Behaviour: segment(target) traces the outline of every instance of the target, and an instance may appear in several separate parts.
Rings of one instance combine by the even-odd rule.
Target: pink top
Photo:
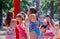
[[[13,27],[9,27],[6,29],[7,33],[5,34],[12,35],[16,35],[15,31],[15,27],[11,26]]]
[[[15,27],[7,27],[6,32],[7,30],[6,34],[6,38],[4,39],[16,39],[16,36]]]
[[[19,33],[19,37],[25,37],[27,39],[27,35],[25,31],[21,26],[22,25],[18,25]]]
[[[48,27],[50,28],[46,30],[45,36],[54,36],[53,30],[54,31],[52,27]]]

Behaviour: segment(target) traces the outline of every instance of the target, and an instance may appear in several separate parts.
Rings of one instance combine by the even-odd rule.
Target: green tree
[[[44,13],[47,13],[50,8],[50,4],[51,0],[43,0],[42,3],[41,7]],[[53,3],[54,9],[54,13],[58,13],[58,0],[54,0],[54,5]]]
[[[21,5],[21,7],[20,7],[22,12],[23,10],[25,12],[31,5],[32,7],[32,3],[30,2],[28,1],[30,0],[22,0],[20,1]]]
[[[2,9],[5,11],[7,11],[11,9],[11,7],[12,9],[14,5],[14,1],[12,0],[2,0]]]
[[[3,12],[2,11],[6,12],[6,11],[10,10],[13,6],[13,0],[0,0],[0,27],[1,29],[2,20],[2,16]]]

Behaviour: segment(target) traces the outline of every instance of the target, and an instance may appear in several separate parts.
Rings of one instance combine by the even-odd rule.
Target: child
[[[15,31],[16,21],[17,20],[13,19],[13,13],[9,11],[8,10],[5,21],[6,28],[7,26],[6,33],[6,38],[4,39],[15,39]],[[14,22],[13,23],[13,21],[14,21]]]
[[[37,11],[35,7],[30,7],[32,8],[29,8],[27,12],[28,12],[27,15],[28,13],[28,18],[26,20],[27,23],[29,23],[29,32],[30,36],[29,34],[30,38],[31,39],[38,39],[40,34],[39,26],[38,22],[37,18],[38,19],[37,15]],[[34,36],[34,37],[33,38],[33,36]]]
[[[53,30],[54,26],[54,22],[53,21],[49,15],[46,15],[44,23],[45,25],[46,23],[47,27],[45,35],[45,39],[49,39],[47,38],[52,39],[53,39],[54,35]]]
[[[40,39],[44,39],[44,35],[46,31],[47,25],[42,25],[40,28]]]
[[[6,39],[16,39],[15,27],[16,27],[16,20],[14,19],[12,19],[10,25],[11,26],[7,28],[7,30]]]
[[[56,39],[60,39],[60,32],[59,25],[59,21],[55,22],[55,26],[54,24],[55,30],[55,35]]]
[[[22,14],[17,14],[17,17],[16,18],[19,23],[17,27],[19,31],[18,34],[19,32],[19,39],[27,39],[27,35],[25,31],[25,29],[23,25],[23,19],[24,19]]]

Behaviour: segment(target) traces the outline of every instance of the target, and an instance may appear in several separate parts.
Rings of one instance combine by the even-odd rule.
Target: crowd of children
[[[16,36],[18,36],[17,39],[60,39],[60,34],[59,21],[56,22],[55,23],[49,15],[46,15],[44,21],[43,19],[43,24],[40,24],[39,22],[38,15],[37,11],[35,7],[32,7],[27,10],[27,14],[23,13],[25,12],[19,12],[21,13],[17,14],[16,19],[14,19],[13,14],[12,12],[7,12],[5,23],[5,24],[7,28],[6,29],[7,32],[6,33],[6,39],[16,39]]]

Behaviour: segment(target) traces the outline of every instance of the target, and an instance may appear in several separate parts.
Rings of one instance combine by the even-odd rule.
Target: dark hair
[[[51,18],[49,15],[44,16],[46,17],[50,17]]]
[[[42,25],[41,28],[47,28],[47,25]]]
[[[25,20],[22,18],[22,14],[19,13],[19,15],[18,13],[16,17],[21,18],[23,19],[21,20]]]
[[[24,15],[24,17],[23,19],[24,21],[26,16],[24,12],[21,12],[22,15]]]
[[[51,17],[48,15],[45,16],[48,17],[51,19],[50,21],[52,25],[53,27],[54,25],[53,26],[54,22],[53,22]],[[47,21],[48,25],[50,24],[48,23]]]
[[[7,12],[6,18],[5,23],[6,21],[6,25],[10,26],[11,19],[13,18],[13,13],[11,12]]]
[[[17,15],[16,17],[20,17],[21,19],[21,15]]]
[[[34,8],[30,8],[30,12],[34,14],[38,13],[36,12],[38,11]]]

